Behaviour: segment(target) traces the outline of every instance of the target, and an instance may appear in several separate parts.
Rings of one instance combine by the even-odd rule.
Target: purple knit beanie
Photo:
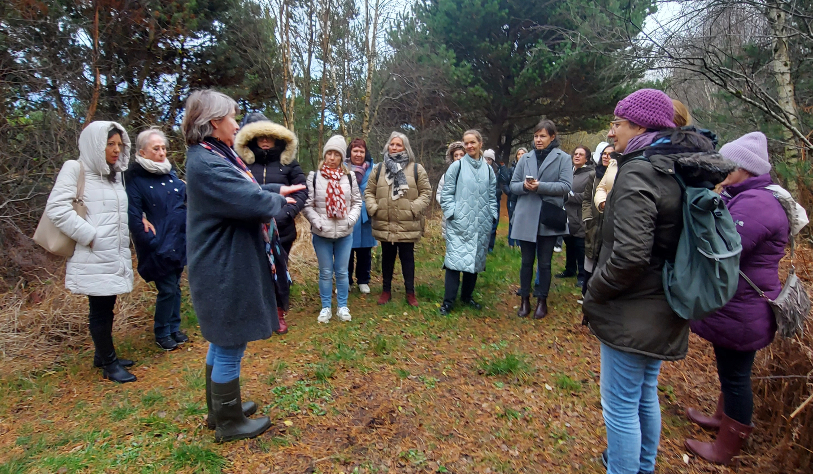
[[[751,132],[721,147],[720,154],[725,158],[737,164],[737,166],[757,176],[769,173],[772,167],[769,161],[767,142],[766,136],[760,132]]]
[[[625,119],[644,128],[658,130],[675,127],[673,120],[674,110],[672,102],[668,95],[661,91],[653,89],[641,89],[629,95],[625,98],[618,102],[614,112],[615,116]]]

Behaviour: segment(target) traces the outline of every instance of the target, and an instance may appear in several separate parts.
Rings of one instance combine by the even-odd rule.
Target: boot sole
[[[246,433],[240,433],[235,435],[227,436],[219,436],[215,433],[215,442],[220,443],[239,440],[244,439],[249,439],[254,438],[262,434],[270,428],[272,424],[269,418],[265,416],[265,422],[257,429],[253,431]]]
[[[132,380],[118,380],[110,377],[110,376],[103,374],[103,379],[113,381],[111,382],[120,383],[128,383],[137,381],[137,378],[134,374]]]
[[[256,403],[250,401],[248,402],[243,402],[243,413],[245,417],[249,417],[257,412],[257,407]],[[216,424],[212,421],[211,423],[210,420],[213,420],[214,415],[210,413],[211,414],[207,415],[206,425],[209,430],[216,430]],[[248,408],[245,407],[248,406]]]

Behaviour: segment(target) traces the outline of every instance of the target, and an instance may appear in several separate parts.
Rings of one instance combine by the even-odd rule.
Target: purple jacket
[[[773,184],[769,174],[764,174],[725,188],[723,196],[741,237],[743,250],[741,255],[740,268],[770,299],[777,297],[781,289],[778,273],[779,262],[784,256],[789,234],[789,223],[781,204],[766,187]],[[740,276],[737,290],[733,298],[720,310],[702,320],[690,322],[692,331],[714,344],[730,349],[742,351],[756,351],[770,344],[776,332],[776,325],[771,306]]]

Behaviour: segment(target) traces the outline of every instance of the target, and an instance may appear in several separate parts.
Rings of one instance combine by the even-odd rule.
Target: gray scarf
[[[403,171],[409,161],[409,155],[405,152],[401,152],[394,154],[386,154],[383,164],[385,168],[385,177],[388,183],[392,185],[392,199],[396,200],[405,195],[409,188],[405,175]]]

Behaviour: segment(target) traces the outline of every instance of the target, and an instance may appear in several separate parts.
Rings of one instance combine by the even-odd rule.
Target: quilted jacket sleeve
[[[419,194],[418,198],[412,202],[412,210],[415,215],[422,213],[429,205],[431,201],[432,188],[425,170],[421,165],[418,165],[417,186]]]
[[[380,178],[377,169],[383,165],[379,164],[374,167],[368,180],[366,188],[363,197],[368,214],[370,218],[374,217],[378,209],[378,205],[376,199],[376,193],[378,185],[376,177]],[[311,196],[309,195],[308,199],[310,200]]]
[[[59,230],[82,245],[89,246],[93,241],[96,235],[95,228],[79,216],[73,208],[72,202],[76,195],[80,165],[78,161],[66,161],[60,171],[55,184],[48,198],[45,210],[46,215]]]
[[[315,181],[314,176],[315,171],[311,171],[308,175],[306,182],[308,190],[308,197],[306,201],[305,206],[302,211],[302,213],[306,219],[310,222],[311,226],[319,230],[323,229],[322,222],[322,217],[316,209],[316,190],[313,185],[314,181]]]
[[[499,217],[499,203],[497,200],[495,193],[489,193],[489,207],[491,210],[492,219],[497,220]],[[497,185],[498,180],[495,173],[490,173],[489,189],[494,189]]]
[[[618,168],[616,160],[611,160],[606,171],[604,176],[596,188],[596,192],[594,198],[595,205],[599,212],[603,212],[602,204],[606,202],[608,194],[612,190]]]
[[[362,201],[359,187],[356,181],[355,173],[351,172],[348,176],[351,184],[351,199],[350,208],[348,213],[349,227],[353,227],[360,217],[362,205]]]
[[[582,194],[581,206],[582,214],[582,221],[586,222],[593,219],[593,202],[591,198],[595,182],[595,178],[587,180],[584,190]]]

